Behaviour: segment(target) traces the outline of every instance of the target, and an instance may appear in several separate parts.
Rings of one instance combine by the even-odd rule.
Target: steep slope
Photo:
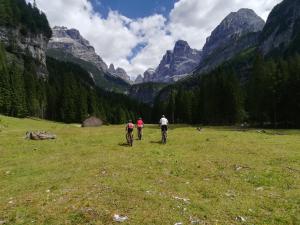
[[[89,72],[90,76],[94,81],[97,86],[107,91],[111,91],[121,93],[127,93],[130,87],[130,84],[126,81],[118,77],[112,75],[108,73],[98,69],[93,63],[85,61],[81,59],[77,58],[70,54],[62,51],[58,49],[48,49],[47,51],[47,55],[51,57],[60,61],[69,62],[71,62],[79,65],[87,71]]]
[[[285,0],[274,8],[270,14],[268,18],[265,26],[262,32],[260,43],[260,49],[264,55],[276,51],[283,52],[289,48],[290,51],[300,50],[299,46],[300,40],[300,0]]]
[[[156,83],[146,82],[148,83],[143,83],[132,85],[129,92],[129,96],[132,98],[137,100],[137,101],[149,104],[153,104],[153,102],[156,96],[166,85],[167,84],[161,83]]]
[[[150,68],[146,70],[143,75],[143,81],[144,83],[156,81],[154,79],[155,73],[155,69],[151,68]]]
[[[114,65],[112,63],[109,67],[108,72],[112,75],[116,77],[118,77],[126,81],[130,82],[130,77],[123,68],[119,68],[119,67],[115,69]]]
[[[37,116],[44,116],[46,101],[43,86],[48,77],[48,73],[46,63],[46,56],[45,52],[48,41],[51,35],[51,31],[46,16],[30,4],[26,4],[25,0],[1,0],[0,3],[0,113],[12,116],[18,116],[20,117],[28,115]]]
[[[176,42],[173,51],[169,50],[163,57],[159,65],[153,74],[152,71],[146,71],[146,77],[144,74],[144,82],[164,82],[166,83],[176,81],[184,77],[193,71],[193,69],[199,64],[202,55],[201,51],[195,50],[196,49],[191,49],[187,42],[182,40]]]
[[[140,84],[144,82],[144,81],[143,77],[140,73],[136,78],[134,82],[134,84]]]
[[[202,60],[198,69],[199,72],[207,72],[224,62],[230,59],[239,53],[249,48],[254,47],[258,44],[259,36],[261,31],[266,23],[251,9],[240,9],[239,11],[230,13],[213,31],[210,37],[208,37],[206,42],[203,48],[203,56]]]
[[[94,48],[90,45],[88,41],[81,36],[78,30],[74,29],[69,29],[65,27],[59,27],[57,26],[53,28],[53,36],[50,40],[48,46],[47,54],[55,59],[60,60],[76,63],[80,65],[89,72],[95,81],[97,86],[109,91],[114,91],[124,93],[128,91],[129,85],[128,81],[128,76],[124,70],[120,68],[116,70],[109,70],[107,66],[100,56],[97,55]]]
[[[52,29],[53,31],[53,35],[49,42],[48,47],[48,49],[59,49],[67,53],[69,53],[76,57],[85,61],[90,62],[97,66],[98,69],[104,71],[102,72],[106,72],[108,68],[104,61],[103,61],[101,57],[96,54],[94,47],[92,47],[88,41],[81,36],[78,30],[74,29],[69,29],[65,27],[62,27],[56,26]]]

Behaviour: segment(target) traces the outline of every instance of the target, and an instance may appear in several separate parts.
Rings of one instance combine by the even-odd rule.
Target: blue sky
[[[102,16],[106,18],[108,14],[109,10],[117,11],[121,14],[129,18],[133,19],[146,17],[155,14],[161,14],[167,17],[169,13],[174,6],[176,0],[91,0],[94,7],[97,11],[101,13]]]

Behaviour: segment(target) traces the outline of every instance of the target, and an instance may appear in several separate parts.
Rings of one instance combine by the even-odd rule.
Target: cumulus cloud
[[[53,1],[37,0],[38,6],[46,13],[52,27],[55,25],[65,26],[78,29],[81,33],[95,48],[98,54],[103,58],[106,63],[113,63],[117,66],[122,67],[133,77],[144,72],[149,67],[155,68],[158,64],[166,50],[173,48],[176,40],[181,39],[188,41],[193,48],[201,49],[211,32],[222,20],[226,15],[241,8],[251,8],[257,12],[263,19],[266,19],[270,11],[280,0],[192,0],[180,0],[175,3],[174,7],[167,18],[159,14],[155,14],[144,18],[134,19],[128,18],[115,11],[110,11],[106,18],[94,10],[90,0],[57,0]],[[143,47],[136,52],[137,46]],[[101,4],[101,0],[97,0],[97,4]]]

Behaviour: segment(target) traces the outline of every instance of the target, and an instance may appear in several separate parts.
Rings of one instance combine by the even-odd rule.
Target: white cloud
[[[38,6],[46,13],[51,25],[60,25],[78,29],[81,33],[95,48],[97,52],[108,64],[112,62],[117,66],[123,67],[132,77],[142,73],[149,67],[156,67],[167,49],[172,49],[176,40],[181,39],[187,40],[193,48],[202,48],[206,38],[227,14],[240,8],[251,8],[257,12],[257,14],[266,19],[270,11],[280,0],[193,0],[182,0],[175,2],[174,9],[170,12],[169,19],[157,14],[148,17],[137,19],[131,19],[126,17],[115,11],[110,11],[107,18],[103,18],[99,13],[95,12],[89,0],[56,0],[52,1],[44,0],[37,0]],[[140,44],[146,45],[134,56],[133,49]],[[101,0],[97,0],[97,4],[101,4]]]

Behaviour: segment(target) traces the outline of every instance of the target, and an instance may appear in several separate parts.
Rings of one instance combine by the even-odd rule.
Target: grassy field
[[[44,121],[11,118],[0,116],[0,224],[56,224],[117,224],[113,220],[113,214],[127,215],[129,219],[121,224],[142,225],[158,224],[165,225],[173,225],[180,222],[186,224],[219,224],[296,224],[300,224],[300,131],[273,131],[269,130],[265,133],[260,133],[255,130],[243,132],[229,128],[205,128],[201,133],[193,127],[183,126],[170,127],[168,145],[160,145],[160,132],[157,126],[149,125],[144,129],[144,141],[135,141],[132,149],[124,144],[125,135],[123,126],[107,126],[91,129],[84,129],[74,125],[68,125]],[[58,138],[50,141],[31,141],[23,139],[27,130],[45,130],[55,133]]]

